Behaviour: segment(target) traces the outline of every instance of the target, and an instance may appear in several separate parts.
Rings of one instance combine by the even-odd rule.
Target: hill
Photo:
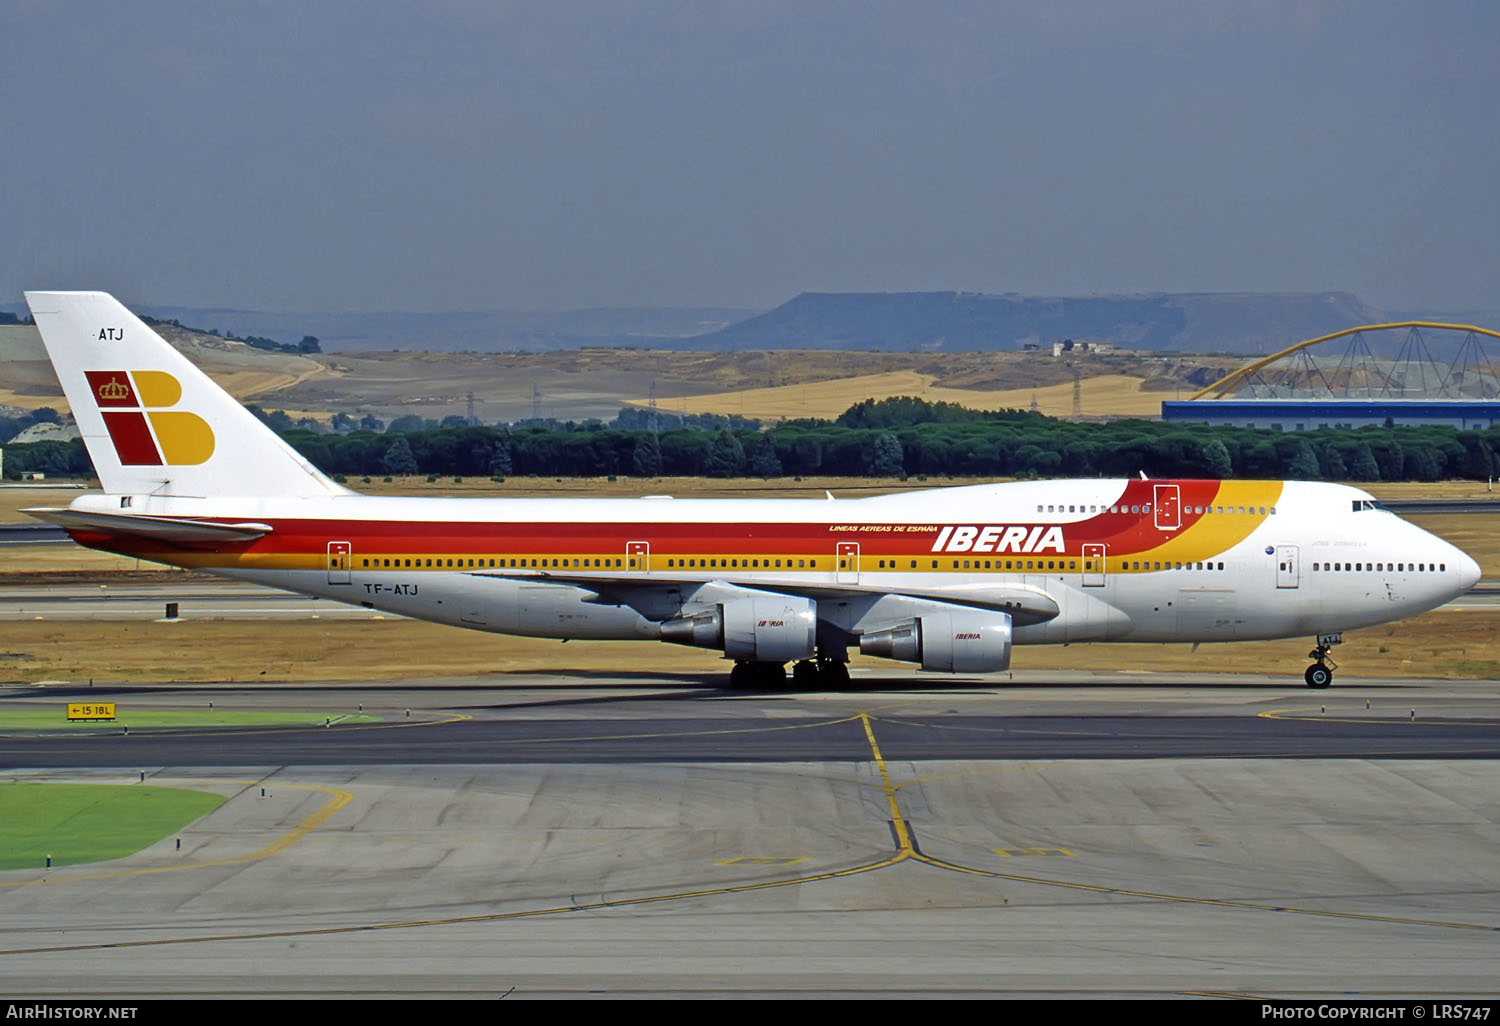
[[[1270,352],[1305,338],[1382,319],[1380,313],[1350,293],[1286,294],[1244,293],[1225,294],[1195,293],[1074,298],[934,292],[930,293],[803,294],[777,308],[706,335],[680,340],[672,347],[723,350],[760,349],[872,349],[894,351],[997,351],[1064,338],[1098,339],[1136,350],[1247,353]]]
[[[266,394],[281,391],[326,372],[324,365],[303,355],[264,351],[239,342],[188,330],[172,325],[156,325],[156,330],[195,364],[202,368],[239,400],[253,402]],[[0,405],[17,409],[34,409],[44,406],[67,412],[68,406],[35,326],[0,326]]]
[[[397,350],[452,353],[546,352],[599,347],[649,348],[707,352],[784,349],[908,352],[1013,351],[1028,342],[1045,344],[1057,339],[1098,339],[1136,350],[1249,354],[1272,352],[1300,340],[1389,317],[1348,292],[1300,293],[1159,293],[1123,296],[1056,297],[948,292],[908,293],[804,293],[767,312],[717,307],[600,308],[558,312],[498,310],[458,312],[290,313],[211,308],[144,306],[138,312],[212,333],[263,337],[292,342],[312,334],[327,353],[362,353]],[[1493,324],[1488,315],[1477,315],[1469,323]],[[1455,316],[1430,315],[1422,319],[1455,320]]]

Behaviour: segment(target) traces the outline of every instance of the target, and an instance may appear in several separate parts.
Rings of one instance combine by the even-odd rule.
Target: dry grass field
[[[409,620],[256,622],[190,619],[177,623],[103,621],[88,623],[11,622],[0,625],[0,682],[69,681],[183,682],[206,681],[421,681],[470,676],[501,683],[509,675],[543,672],[567,678],[629,673],[699,676],[713,684],[730,666],[712,651],[645,642],[562,642],[485,634]],[[1333,653],[1346,677],[1500,678],[1500,611],[1435,611],[1401,623],[1346,634],[1346,643]],[[1013,671],[1056,670],[1201,673],[1206,677],[1225,672],[1280,673],[1298,687],[1311,639],[1201,646],[1105,644],[1021,647],[1014,652]],[[898,665],[916,675],[915,667],[855,655],[853,665],[890,671]],[[952,678],[935,673],[920,678],[938,685]]]
[[[257,350],[241,344],[168,326],[161,329],[174,344],[239,399],[325,422],[334,412],[372,413],[386,420],[408,414],[434,419],[467,413],[468,395],[473,394],[476,414],[485,423],[541,415],[560,419],[611,418],[632,396],[644,404],[654,385],[659,408],[671,412],[740,412],[753,417],[835,416],[862,399],[911,394],[987,408],[1029,408],[1034,390],[1041,410],[1070,415],[1074,369],[1083,376],[1083,408],[1086,416],[1159,414],[1158,398],[1198,387],[1233,367],[1233,358],[1121,352],[1055,360],[1049,352],[683,351],[596,348],[539,353],[433,353],[417,351],[301,355]],[[68,408],[34,328],[0,326],[0,406]]]
[[[697,676],[714,683],[728,666],[712,652],[658,644],[548,641],[497,636],[406,620],[262,622],[190,619],[180,623],[104,621],[81,623],[15,621],[0,623],[0,681],[76,680],[149,681],[423,680],[473,676],[503,682],[507,675],[543,671],[564,676],[591,676],[633,666],[643,671]],[[1335,654],[1343,676],[1500,678],[1500,607],[1439,610],[1401,623],[1351,633]],[[776,496],[821,498],[826,487],[845,499],[906,488],[973,482],[858,481],[830,478],[802,481],[671,479],[609,481],[581,479],[439,482],[411,479],[365,485],[368,491],[392,494],[550,496],[669,494],[725,497]],[[1017,650],[1013,668],[1176,672],[1283,671],[1295,686],[1311,639],[1203,646],[1194,654],[1188,645],[1096,645],[1028,647]],[[20,547],[5,554],[0,581],[34,586],[47,579],[104,582],[124,580],[144,571],[175,575],[179,571],[136,569],[135,561],[69,546]],[[1411,518],[1475,555],[1490,579],[1500,578],[1500,532],[1490,515],[1451,514]],[[0,522],[20,520],[22,506],[64,504],[80,493],[64,489],[0,489]],[[1385,485],[1372,490],[1387,498],[1488,497],[1484,483],[1450,482],[1437,485]],[[855,665],[891,669],[892,663],[855,657]],[[934,675],[921,678],[940,685],[946,678]]]

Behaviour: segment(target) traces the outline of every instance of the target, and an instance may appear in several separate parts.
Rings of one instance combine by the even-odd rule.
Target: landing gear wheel
[[[818,665],[819,671],[823,686],[832,689],[842,689],[849,686],[849,676],[846,662],[823,660]]]
[[[792,675],[792,682],[795,687],[805,689],[816,688],[822,684],[822,676],[819,665],[810,660],[801,660],[794,665]]]
[[[1317,635],[1315,647],[1307,654],[1314,662],[1305,670],[1304,679],[1309,688],[1318,689],[1326,689],[1332,684],[1333,672],[1337,667],[1330,656],[1331,648],[1335,645],[1342,643],[1342,635],[1338,633]]]
[[[785,684],[785,670],[783,664],[774,662],[761,662],[737,661],[730,674],[730,685],[734,688],[771,688],[780,687]]]
[[[756,683],[764,687],[781,687],[785,685],[786,679],[786,673],[784,664],[776,662],[759,662],[753,664]]]

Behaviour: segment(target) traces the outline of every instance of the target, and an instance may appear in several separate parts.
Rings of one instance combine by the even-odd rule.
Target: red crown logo
[[[130,393],[128,387],[121,383],[114,377],[108,382],[99,386],[97,393],[100,399],[113,400],[124,399],[128,397]]]

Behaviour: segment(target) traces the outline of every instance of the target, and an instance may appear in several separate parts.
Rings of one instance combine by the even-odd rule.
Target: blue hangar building
[[[1500,424],[1500,400],[1422,400],[1206,399],[1163,401],[1162,421],[1287,430],[1312,430],[1320,428],[1353,428],[1384,425],[1388,420],[1397,425],[1447,425],[1463,430],[1486,429]]]

